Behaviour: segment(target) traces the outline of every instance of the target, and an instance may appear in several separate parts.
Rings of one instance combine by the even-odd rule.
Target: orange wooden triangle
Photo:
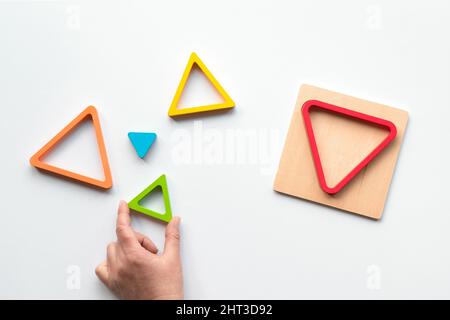
[[[30,158],[30,164],[35,167],[42,170],[59,175],[103,189],[108,189],[112,187],[112,178],[106,150],[103,137],[98,115],[96,108],[93,106],[89,106],[79,115],[74,119],[54,137],[36,153]],[[103,168],[105,178],[103,181],[89,177],[70,171],[42,162],[41,159],[50,151],[68,134],[87,118],[91,119],[94,127]]]

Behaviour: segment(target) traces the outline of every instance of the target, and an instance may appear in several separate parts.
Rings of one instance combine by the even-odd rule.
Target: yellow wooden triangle
[[[192,53],[190,57],[172,102],[168,112],[169,117],[173,117],[190,114],[210,111],[217,110],[233,108],[235,106],[234,102],[219,83],[200,59],[196,53]],[[208,79],[213,85],[223,98],[224,102],[216,104],[192,107],[184,108],[181,109],[177,108],[179,101],[192,69],[194,64],[198,66]]]

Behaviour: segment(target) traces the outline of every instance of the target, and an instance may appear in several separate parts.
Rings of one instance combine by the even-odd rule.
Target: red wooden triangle
[[[302,107],[302,113],[313,158],[316,171],[320,185],[323,191],[329,194],[335,194],[338,192],[355,176],[377,156],[383,149],[387,147],[396,136],[397,130],[394,124],[390,121],[354,111],[352,110],[340,107],[316,100],[307,100]],[[310,110],[314,108],[323,109],[329,111],[348,117],[377,125],[388,130],[389,132],[388,136],[372,151],[337,184],[333,188],[327,185],[323,170],[321,161],[318,150],[310,117]]]

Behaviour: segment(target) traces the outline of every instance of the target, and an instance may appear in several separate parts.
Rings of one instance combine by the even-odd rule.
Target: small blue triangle
[[[129,138],[138,155],[140,158],[144,158],[150,148],[156,139],[157,135],[155,133],[135,132],[129,132],[128,135]]]

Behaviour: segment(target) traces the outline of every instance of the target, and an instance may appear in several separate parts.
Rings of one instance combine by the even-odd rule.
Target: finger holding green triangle
[[[163,174],[128,203],[128,207],[133,210],[163,221],[168,222],[172,219],[172,214],[168,189],[167,185],[166,176]],[[151,210],[140,205],[140,201],[141,201],[158,187],[160,187],[162,192],[164,203],[165,209],[165,213],[159,213],[155,211]]]

